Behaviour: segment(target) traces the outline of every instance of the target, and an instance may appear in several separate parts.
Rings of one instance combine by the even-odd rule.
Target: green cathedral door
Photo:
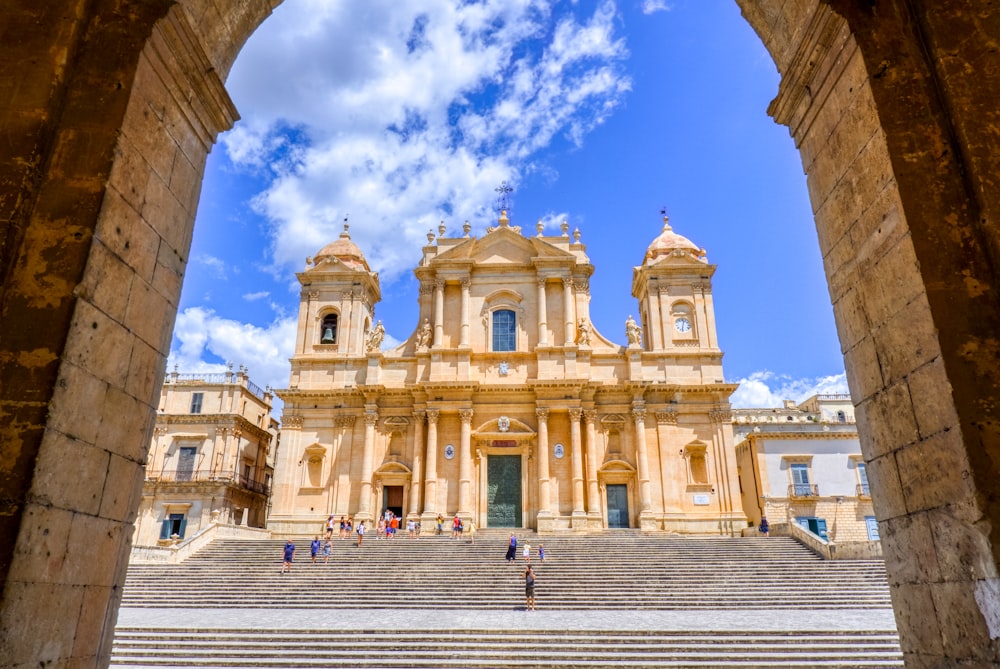
[[[487,474],[487,527],[521,527],[522,506],[521,455],[490,455],[488,459]]]
[[[629,528],[628,494],[626,485],[622,484],[606,485],[607,496],[608,522],[608,528]]]

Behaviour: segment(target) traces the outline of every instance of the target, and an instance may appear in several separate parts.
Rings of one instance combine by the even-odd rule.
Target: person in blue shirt
[[[321,547],[321,542],[318,536],[314,536],[314,539],[311,543],[311,560],[314,564],[317,562],[317,556]]]
[[[295,543],[289,538],[284,546],[283,553],[284,560],[281,574],[290,571],[294,556],[295,550]]]

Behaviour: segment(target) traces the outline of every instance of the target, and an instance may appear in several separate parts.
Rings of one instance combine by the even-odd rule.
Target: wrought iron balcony
[[[180,470],[163,470],[158,472],[151,472],[147,471],[146,480],[152,482],[174,483],[193,482],[211,482],[231,484],[250,491],[266,495],[269,493],[269,487],[265,482],[256,480],[232,473],[224,473],[204,471]]]
[[[818,484],[790,484],[788,490],[788,496],[791,498],[814,497],[819,496],[818,488]]]

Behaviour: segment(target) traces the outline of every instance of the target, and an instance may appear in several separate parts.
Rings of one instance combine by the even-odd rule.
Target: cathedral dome
[[[687,238],[673,231],[669,223],[668,217],[664,216],[663,230],[659,236],[654,239],[647,249],[644,264],[654,264],[662,258],[679,250],[683,252],[692,252],[695,257],[704,260],[704,250],[697,246]]]
[[[349,226],[345,222],[344,229],[338,239],[327,245],[317,253],[314,259],[317,266],[326,258],[335,258],[350,267],[355,268],[363,267],[366,271],[370,269],[362,251],[351,239],[348,230]]]

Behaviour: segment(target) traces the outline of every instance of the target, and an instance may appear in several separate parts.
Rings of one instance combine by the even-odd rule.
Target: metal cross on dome
[[[495,190],[498,194],[495,204],[495,210],[498,214],[503,211],[507,212],[509,218],[512,210],[512,200],[509,193],[513,193],[513,189],[505,179]]]

